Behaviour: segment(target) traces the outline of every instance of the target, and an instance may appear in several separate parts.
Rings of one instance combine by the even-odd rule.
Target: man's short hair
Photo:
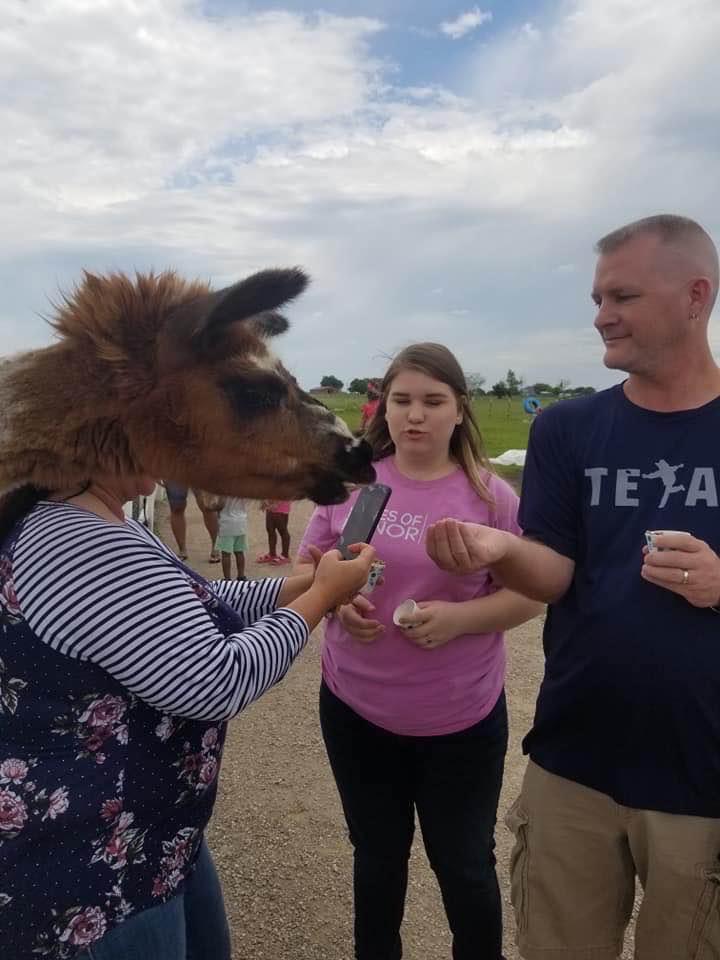
[[[615,230],[600,239],[594,247],[599,254],[606,254],[614,251],[638,235],[650,234],[658,237],[662,242],[670,244],[682,244],[683,241],[703,239],[713,245],[712,239],[700,224],[690,218],[671,214],[659,214],[634,221]]]

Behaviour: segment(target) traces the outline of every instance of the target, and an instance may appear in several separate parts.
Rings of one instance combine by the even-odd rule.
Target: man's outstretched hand
[[[428,528],[426,540],[426,549],[429,556],[441,569],[460,575],[477,572],[505,558],[509,549],[511,536],[505,532],[491,527],[449,519],[444,519],[433,524]]]

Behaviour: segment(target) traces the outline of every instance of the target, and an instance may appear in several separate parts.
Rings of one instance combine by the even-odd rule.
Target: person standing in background
[[[256,562],[260,564],[285,565],[290,563],[290,535],[288,527],[291,504],[290,501],[263,501],[260,508],[265,511],[266,523],[266,529],[268,537],[268,552],[257,557]],[[277,539],[279,535],[282,551],[280,555],[277,554]]]
[[[187,545],[187,530],[185,513],[187,505],[188,488],[166,480],[164,484],[170,509],[170,524],[173,535],[177,543],[179,560],[188,560]],[[215,543],[218,533],[218,512],[207,505],[200,491],[193,491],[211,542],[211,548],[208,563],[217,563],[221,560],[215,547]]]
[[[227,497],[219,515],[219,526],[218,535],[215,546],[221,555],[223,577],[229,580],[232,576],[232,558],[234,553],[237,570],[237,579],[241,580],[245,579],[245,553],[247,549],[247,514],[245,500],[241,498]]]

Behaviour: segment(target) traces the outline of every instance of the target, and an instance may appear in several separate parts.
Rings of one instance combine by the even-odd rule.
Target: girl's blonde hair
[[[465,376],[454,354],[442,344],[427,342],[410,345],[401,351],[392,361],[383,378],[379,405],[370,423],[365,437],[372,447],[374,460],[379,460],[395,453],[395,447],[390,435],[385,417],[387,397],[393,380],[402,370],[416,370],[449,386],[455,394],[462,416],[462,422],[455,427],[450,442],[450,455],[462,468],[474,490],[486,502],[492,504],[493,500],[487,481],[493,471],[486,455],[480,429],[473,413]]]

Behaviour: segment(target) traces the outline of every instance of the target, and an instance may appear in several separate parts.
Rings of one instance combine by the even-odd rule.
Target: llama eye
[[[276,376],[253,376],[245,378],[232,378],[221,382],[221,388],[226,395],[239,419],[247,420],[278,408],[287,399],[288,393],[287,385]]]

